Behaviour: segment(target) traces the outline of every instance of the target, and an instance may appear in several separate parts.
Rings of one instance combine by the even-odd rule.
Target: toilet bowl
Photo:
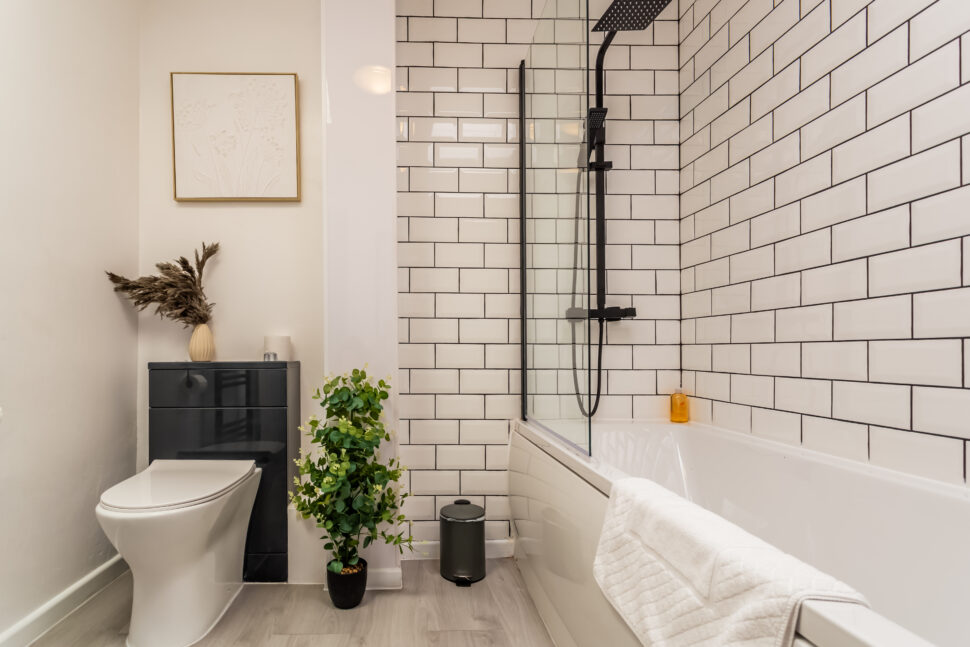
[[[220,618],[241,589],[244,552],[247,528],[261,473],[252,460],[156,460],[144,471],[104,491],[95,513],[106,535],[131,568],[134,588],[131,621],[127,643],[128,647],[186,647],[203,638]]]

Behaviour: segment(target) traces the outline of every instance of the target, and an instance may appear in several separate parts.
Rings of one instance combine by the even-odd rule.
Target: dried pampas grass
[[[207,245],[203,242],[201,255],[195,250],[194,265],[183,256],[174,261],[156,264],[159,275],[141,277],[133,280],[110,272],[106,272],[110,280],[115,286],[115,291],[124,293],[140,311],[155,303],[157,315],[183,323],[187,327],[206,323],[210,321],[214,304],[207,302],[202,283],[204,269],[207,261],[219,251],[219,243]]]

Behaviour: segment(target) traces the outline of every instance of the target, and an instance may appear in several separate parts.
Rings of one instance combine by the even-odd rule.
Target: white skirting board
[[[413,552],[405,551],[401,558],[407,560],[415,560],[438,559],[440,556],[440,541],[415,541]],[[486,540],[486,559],[513,557],[514,552],[514,540],[510,538]]]
[[[321,532],[312,521],[302,519],[291,504],[288,509],[288,583],[293,584],[305,584],[326,585],[326,563],[329,558],[320,537]],[[373,553],[364,555],[368,562],[367,590],[396,590],[402,588],[402,575],[396,548],[374,545],[368,551],[379,551],[375,559]]]
[[[119,555],[115,556],[83,577],[12,626],[0,634],[0,647],[25,647],[66,617],[88,599],[128,570],[128,566]]]

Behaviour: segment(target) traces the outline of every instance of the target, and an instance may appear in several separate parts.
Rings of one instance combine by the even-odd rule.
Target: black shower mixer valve
[[[632,318],[636,317],[637,312],[635,307],[622,308],[618,306],[612,306],[601,309],[591,309],[589,315],[591,319],[604,320],[609,322],[616,321],[626,318]]]
[[[584,308],[572,307],[567,309],[566,318],[572,321],[599,320],[610,322],[617,321],[627,318],[635,318],[637,315],[636,307],[630,307],[624,308],[617,306],[612,306],[601,309],[592,309],[588,310]]]

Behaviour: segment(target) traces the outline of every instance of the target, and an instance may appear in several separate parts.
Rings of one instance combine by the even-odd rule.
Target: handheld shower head
[[[586,128],[587,126],[587,157],[591,157],[602,136],[601,131],[605,122],[608,109],[604,107],[592,107],[588,109]]]
[[[639,31],[647,28],[669,4],[672,0],[614,0],[594,27],[593,31],[615,32],[620,31]]]
[[[587,120],[587,129],[591,132],[598,131],[604,124],[608,109],[604,107],[594,107],[589,109]]]

